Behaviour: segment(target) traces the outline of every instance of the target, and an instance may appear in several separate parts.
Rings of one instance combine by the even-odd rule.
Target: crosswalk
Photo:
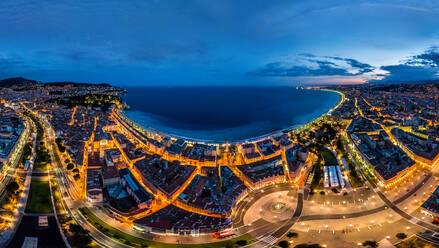
[[[414,224],[418,224],[420,221],[418,218],[414,217],[412,217],[409,221]]]
[[[260,241],[270,245],[274,244],[276,242],[277,238],[273,236],[269,235],[270,236],[266,236],[261,239],[260,240]]]

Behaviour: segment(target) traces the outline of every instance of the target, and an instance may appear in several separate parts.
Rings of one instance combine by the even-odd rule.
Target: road
[[[297,194],[297,203],[294,214],[288,220],[278,223],[271,223],[261,219],[257,220],[250,225],[244,225],[244,217],[246,212],[253,204],[266,195],[269,194],[280,191],[291,190],[292,186],[290,185],[273,185],[253,192],[237,205],[232,217],[235,227],[238,227],[238,233],[248,233],[254,237],[257,237],[258,241],[248,246],[253,248],[268,247],[272,247],[277,241],[279,239],[284,236],[299,219],[303,208],[303,190],[299,190]]]
[[[395,205],[399,204],[407,199],[422,187],[431,177],[433,173],[429,173],[426,178],[425,178],[417,185],[408,192],[393,202],[387,199],[381,192],[375,192],[379,195],[381,194],[383,195],[379,197],[386,203],[386,206],[382,206],[377,208],[359,212],[344,214],[329,214],[315,215],[301,216],[300,220],[303,221],[315,220],[334,219],[343,219],[354,218],[368,215],[373,214],[386,210],[387,208],[391,208],[390,204]],[[386,198],[384,200],[382,196]]]
[[[389,208],[390,208],[402,217],[412,223],[423,227],[430,231],[439,232],[439,228],[438,227],[431,224],[423,221],[405,212],[397,207],[396,204],[397,204],[403,201],[409,197],[421,188],[427,180],[431,178],[432,174],[431,171],[428,176],[420,183],[406,194],[400,198],[393,202],[388,199],[381,191],[376,185],[375,183],[371,181],[367,181],[369,185],[373,189]]]
[[[294,214],[286,222],[282,223],[280,227],[276,228],[274,231],[266,233],[265,235],[258,237],[258,241],[248,246],[248,247],[255,248],[260,248],[271,247],[290,230],[291,227],[299,220],[303,207],[303,192],[299,192],[297,196],[298,202],[297,200],[297,205]],[[272,226],[271,229],[273,228]]]
[[[286,234],[297,221],[302,220],[337,219],[354,218],[379,212],[389,208],[411,222],[419,225],[433,231],[439,231],[439,229],[428,223],[416,219],[398,208],[396,204],[404,201],[418,190],[422,186],[422,182],[414,188],[408,193],[393,202],[388,199],[376,186],[373,182],[369,182],[370,186],[380,197],[385,202],[386,206],[355,213],[345,214],[319,215],[301,216],[303,207],[304,193],[301,189],[297,194],[297,205],[293,215],[288,219],[279,223],[268,223],[262,219],[252,223],[252,227],[244,225],[244,219],[245,213],[250,206],[265,195],[271,193],[284,190],[291,189],[291,185],[274,186],[266,188],[262,191],[256,191],[251,194],[250,198],[241,202],[237,205],[233,215],[234,225],[242,229],[238,232],[249,233],[258,238],[256,243],[249,245],[249,247],[270,247]],[[89,223],[79,211],[78,208],[87,204],[81,200],[77,200],[74,192],[77,190],[72,186],[73,184],[65,172],[62,159],[60,167],[56,166],[51,174],[55,175],[61,192],[63,205],[66,210],[73,218],[77,222],[86,229],[97,243],[105,247],[129,247],[119,243],[103,234]],[[48,136],[46,138],[48,148],[52,161],[57,161],[55,158],[56,149],[53,149],[55,143],[53,130],[49,129],[49,125],[45,125]],[[35,174],[35,176],[43,177],[48,175],[43,173]],[[423,180],[424,182],[431,178],[431,174]]]
[[[17,248],[22,247],[25,237],[38,237],[38,247],[46,247],[50,248],[66,247],[62,238],[59,232],[55,217],[53,216],[48,216],[48,224],[49,224],[47,228],[38,228],[38,216],[29,215],[24,215],[16,232],[13,238],[7,247],[10,248]]]
[[[395,205],[403,201],[419,190],[426,181],[431,178],[432,174],[430,171],[429,174],[424,180],[402,197],[393,202],[388,199],[381,191],[379,187],[373,182],[363,175],[364,177],[368,179],[367,184],[373,189],[389,208],[390,208],[402,217],[410,222],[414,224],[416,224],[425,228],[428,230],[435,232],[439,232],[439,228],[438,227],[431,224],[423,221],[403,211]],[[362,170],[359,171],[363,174]]]
[[[6,185],[13,181],[16,176],[24,177],[25,173],[21,174],[17,173],[16,167],[17,168],[22,156],[23,148],[27,141],[28,141],[31,134],[31,127],[33,123],[28,117],[22,116],[24,123],[25,128],[14,146],[13,150],[11,152],[12,154],[10,158],[8,163],[4,163],[6,165],[10,164],[1,182],[0,187],[0,203],[4,199],[6,191],[5,190]]]
[[[4,239],[2,242],[6,247],[21,247],[26,237],[38,237],[38,245],[41,247],[66,247],[66,246],[59,228],[56,217],[52,214],[31,214],[27,215],[25,212],[27,201],[32,180],[42,179],[39,177],[33,178],[33,166],[27,171],[15,168],[8,171],[8,173],[21,174],[26,177],[18,208],[14,216],[16,220],[14,227],[6,233],[3,233]],[[44,228],[40,228],[38,225],[38,220],[39,216],[48,216],[48,227]],[[35,149],[33,149],[32,157],[35,157]],[[10,239],[11,235],[13,239]]]
[[[77,192],[76,189],[71,185],[74,183],[69,183],[68,177],[64,173],[64,169],[60,168],[54,154],[57,151],[53,149],[55,142],[54,132],[49,127],[46,121],[45,125],[47,136],[47,143],[48,149],[51,159],[56,165],[53,172],[60,190],[63,206],[67,213],[80,225],[89,232],[90,235],[96,243],[103,247],[117,247],[126,248],[131,246],[124,245],[118,242],[105,235],[91,225],[86,219],[79,211],[79,207],[83,207],[86,205],[84,201],[74,199],[77,199],[77,195],[71,195]]]
[[[390,201],[381,191],[374,182],[370,181],[368,177],[365,177],[362,170],[359,170],[364,177],[368,179],[368,183],[370,187],[374,189],[374,190],[385,203],[386,205],[402,217],[412,223],[423,227],[430,231],[439,232],[439,228],[431,224],[418,219],[403,211],[395,205],[403,201],[415,193],[418,189],[422,187],[423,183],[427,181],[432,175],[431,171],[430,174],[423,182],[419,184],[408,193],[401,198],[394,202]],[[374,120],[368,118],[364,116],[362,112],[360,107],[358,106],[356,101],[356,106],[360,113],[363,117],[368,119],[374,123],[377,123],[391,138],[395,139],[389,130],[380,123]],[[400,147],[404,150],[406,148]],[[420,161],[415,160],[416,162]]]
[[[17,177],[24,179],[24,184],[22,194],[21,192],[17,211],[13,212],[13,217],[14,221],[6,228],[2,230],[2,234],[0,237],[0,243],[4,245],[8,244],[10,240],[15,233],[21,220],[26,205],[30,182],[30,177],[31,171],[22,170],[17,168],[18,167],[18,163],[21,159],[24,144],[28,141],[31,134],[30,129],[31,125],[35,127],[33,122],[27,117],[23,116],[25,121],[25,125],[26,129],[23,131],[23,135],[20,139],[20,143],[14,148],[15,158],[10,166],[7,170],[3,179],[1,183],[0,194],[0,200],[1,202],[6,194],[5,187]],[[35,149],[32,150],[31,158],[35,158]],[[17,155],[16,150],[20,148],[20,152]],[[35,139],[34,142],[35,145]]]
[[[234,225],[239,227],[244,225],[243,221],[246,210],[257,201],[264,196],[268,194],[280,191],[291,190],[292,186],[290,185],[274,185],[272,186],[264,187],[263,190],[259,190],[251,192],[243,201],[239,202],[234,211],[232,217]]]

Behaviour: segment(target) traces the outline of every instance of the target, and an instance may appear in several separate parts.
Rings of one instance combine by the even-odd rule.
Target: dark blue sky
[[[0,77],[22,76],[43,81],[107,82],[119,85],[270,85],[362,82],[373,79],[402,80],[433,79],[438,77],[439,66],[439,3],[435,0],[409,1],[405,0],[367,1],[346,0],[336,1],[321,0],[269,1],[162,1],[132,0],[0,0]]]

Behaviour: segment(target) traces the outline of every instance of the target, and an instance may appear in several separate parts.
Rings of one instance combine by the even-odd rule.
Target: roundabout
[[[291,217],[294,213],[296,208],[297,202],[297,191],[293,189],[291,190],[284,190],[276,192],[266,194],[262,197],[255,201],[247,210],[244,216],[244,224],[249,224],[255,222],[259,219],[262,219],[271,223],[275,223],[286,220]]]
[[[277,212],[280,213],[284,212],[285,208],[285,203],[281,202],[275,202],[277,203],[273,203],[271,207],[271,209],[273,212]]]

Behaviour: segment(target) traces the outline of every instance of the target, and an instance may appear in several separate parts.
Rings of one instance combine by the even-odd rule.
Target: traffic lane
[[[360,212],[351,213],[345,214],[328,214],[316,215],[302,216],[301,219],[303,221],[310,220],[333,219],[339,219],[354,218],[372,214],[377,213],[381,211],[386,210],[389,206],[398,213],[403,211],[397,211],[394,209],[397,209],[396,205],[404,201],[416,192],[431,178],[432,174],[430,174],[419,183],[419,184],[407,193],[393,202],[393,203],[381,192],[377,192],[377,193],[387,206],[380,207]],[[413,217],[407,218],[407,216],[402,216],[409,220]],[[396,207],[392,207],[393,204]]]
[[[236,208],[236,213],[233,221],[235,224],[235,226],[242,226],[243,224],[243,220],[246,210],[258,200],[264,196],[278,191],[293,190],[294,188],[290,185],[282,185],[280,186],[277,185],[273,186],[269,186],[255,192],[253,192],[246,197],[245,199],[249,198],[247,197],[253,197],[248,201],[241,201]]]
[[[303,194],[299,192],[298,197],[297,206],[295,211],[293,215],[284,226],[283,226],[274,232],[272,235],[273,236],[277,238],[281,238],[298,220],[300,217],[303,207]]]
[[[412,189],[406,194],[395,201],[394,202],[395,205],[400,203],[407,199],[408,198],[413,194],[419,190],[432,176],[433,175],[432,173],[428,173],[428,176],[421,181],[417,186]]]
[[[303,193],[298,192],[298,197],[297,206],[294,213],[290,219],[286,221],[280,222],[280,227],[274,226],[270,229],[273,230],[274,227],[274,231],[270,231],[265,233],[262,235],[264,237],[258,237],[259,241],[255,243],[250,245],[249,247],[255,248],[264,247],[272,247],[275,242],[280,238],[283,237],[298,220],[300,217],[303,207]],[[268,238],[268,240],[265,239]]]
[[[107,236],[98,230],[85,219],[79,211],[80,210],[73,210],[72,213],[72,217],[77,220],[80,225],[86,229],[96,242],[105,247],[114,247],[126,248],[131,247],[120,243],[119,243]]]
[[[38,225],[38,216],[26,216],[25,214],[22,218],[18,228],[15,233],[7,248],[18,248],[22,247],[25,237],[38,237],[38,247],[56,248],[61,247],[66,247],[57,225],[56,220],[54,216],[48,216],[48,222],[49,226],[46,228],[40,228]]]
[[[385,206],[384,206],[377,208],[360,212],[344,214],[330,214],[314,215],[302,216],[300,220],[303,221],[315,220],[330,219],[343,219],[360,217],[362,216],[369,215],[383,211],[387,209],[389,207]]]

